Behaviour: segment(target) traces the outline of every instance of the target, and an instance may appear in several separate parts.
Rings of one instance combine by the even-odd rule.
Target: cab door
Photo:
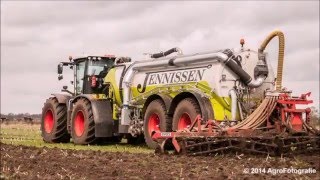
[[[85,93],[83,92],[84,82],[86,66],[86,61],[81,61],[76,64],[76,68],[74,76],[75,80],[75,94],[77,95]]]

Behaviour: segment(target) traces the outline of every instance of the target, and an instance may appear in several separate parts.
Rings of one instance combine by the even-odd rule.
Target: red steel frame
[[[290,128],[297,132],[299,132],[303,131],[303,125],[304,123],[309,123],[311,110],[310,108],[301,109],[297,109],[296,105],[305,105],[309,104],[313,102],[312,100],[307,100],[307,99],[311,94],[311,92],[307,92],[309,93],[303,94],[299,97],[291,97],[290,98],[288,94],[280,94],[279,96],[278,103],[282,105],[284,107],[280,109],[281,120],[282,124],[288,125],[288,123],[291,127]],[[304,122],[303,118],[302,116],[304,112],[306,115],[306,121]],[[278,126],[277,129],[278,129],[282,130],[283,128]]]
[[[152,136],[153,140],[158,140],[163,139],[161,146],[164,146],[166,140],[171,139],[174,146],[177,152],[180,152],[181,147],[175,138],[184,137],[252,137],[252,133],[256,130],[252,129],[235,129],[231,128],[223,129],[213,120],[208,120],[203,126],[201,117],[202,116],[198,115],[189,128],[185,128],[183,131],[173,132],[154,132]],[[297,109],[295,105],[304,105],[309,104],[313,102],[312,100],[307,100],[306,96],[310,96],[311,92],[308,93],[303,94],[299,97],[291,97],[286,93],[279,94],[278,105],[277,107],[280,112],[281,116],[281,122],[276,122],[275,126],[271,126],[269,120],[267,123],[267,129],[271,129],[275,128],[279,133],[283,131],[283,127],[288,126],[287,122],[287,118],[289,118],[289,122],[290,128],[294,130],[299,132],[303,131],[303,126],[304,122],[302,116],[303,113],[306,113],[306,120],[308,124],[311,108],[301,109]]]

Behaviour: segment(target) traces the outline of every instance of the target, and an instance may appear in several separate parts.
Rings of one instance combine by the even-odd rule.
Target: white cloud
[[[42,2],[37,1],[17,2],[1,1],[1,113],[20,112],[40,113],[45,98],[52,92],[59,92],[62,84],[69,84],[68,76],[61,82],[57,82],[56,65],[61,61],[66,61],[69,55],[79,55],[83,53],[94,54],[112,54],[130,56],[135,60],[145,57],[141,54],[163,51],[173,47],[180,47],[185,54],[218,49],[239,47],[239,38],[245,38],[246,46],[257,49],[260,44],[268,33],[275,29],[281,29],[286,35],[286,51],[283,82],[297,94],[311,90],[313,95],[315,106],[319,107],[319,1],[297,2],[284,1],[278,2],[225,2],[207,1],[197,2],[189,1],[155,2],[137,1],[133,2],[97,1],[91,2],[87,1],[75,2],[71,1],[63,2],[46,1]],[[273,39],[268,49],[273,66],[276,67],[277,57],[277,41]]]

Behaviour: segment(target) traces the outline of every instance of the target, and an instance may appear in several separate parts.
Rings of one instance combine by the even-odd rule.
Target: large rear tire
[[[173,117],[172,125],[172,129],[173,131],[182,130],[187,127],[190,126],[195,119],[197,115],[201,114],[201,111],[199,106],[196,100],[192,98],[185,98],[179,103],[175,110]]]
[[[97,139],[95,136],[95,126],[93,114],[91,105],[90,101],[84,98],[80,98],[75,104],[72,112],[71,119],[71,136],[73,140],[74,144],[82,144],[82,145],[95,143]]]
[[[166,109],[165,105],[162,100],[158,99],[156,99],[151,102],[148,106],[145,113],[144,120],[144,136],[146,144],[151,148],[154,149],[158,147],[158,143],[152,139],[153,132],[166,131],[168,130],[167,124],[168,118],[166,113]]]
[[[59,104],[58,100],[54,97],[47,99],[42,110],[41,130],[43,139],[45,142],[54,143],[59,143],[63,142],[65,143],[70,141],[70,136],[67,130],[67,108],[65,104]]]

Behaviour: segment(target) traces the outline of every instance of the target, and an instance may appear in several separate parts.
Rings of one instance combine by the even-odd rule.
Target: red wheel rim
[[[54,123],[53,114],[51,110],[47,110],[46,114],[45,112],[44,123],[44,128],[46,133],[51,133],[53,129]]]
[[[178,122],[178,130],[182,130],[186,128],[191,125],[191,119],[189,115],[190,114],[184,113],[183,113],[180,118]]]
[[[160,132],[160,119],[158,115],[154,113],[149,117],[148,124],[148,132],[150,136],[152,136],[152,132]]]
[[[84,116],[82,111],[78,111],[75,118],[74,124],[74,128],[76,136],[81,136],[84,132]]]

